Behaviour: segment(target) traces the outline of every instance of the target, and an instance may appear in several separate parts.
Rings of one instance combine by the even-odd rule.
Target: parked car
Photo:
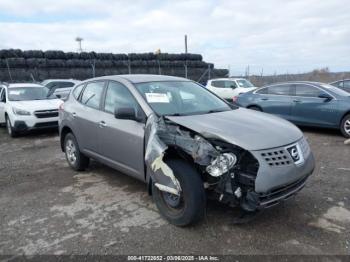
[[[208,80],[206,87],[207,88],[211,91],[229,102],[235,102],[237,98],[239,95],[253,90],[257,88],[251,83],[247,80],[242,78],[221,78],[219,79],[214,79]]]
[[[298,125],[340,129],[342,133],[345,137],[350,137],[350,94],[338,88],[328,84],[313,82],[287,82],[274,84],[260,88],[252,92],[247,93],[239,97],[237,102],[240,106],[277,115],[286,119]]]
[[[61,147],[65,153],[68,164],[75,170],[83,170],[88,166],[90,157],[146,183],[161,214],[173,224],[183,226],[199,221],[204,215],[207,196],[232,206],[237,206],[249,214],[275,205],[289,198],[303,188],[309,175],[314,171],[314,159],[308,144],[300,130],[290,122],[274,116],[234,106],[219,98],[197,83],[184,78],[156,75],[121,75],[102,77],[86,80],[74,88],[71,94],[61,108],[59,124]]]
[[[341,80],[334,82],[333,82],[329,84],[337,87],[349,93],[350,93],[350,79],[343,79],[345,80]]]
[[[35,129],[58,127],[58,111],[59,105],[63,103],[63,101],[54,97],[48,97],[49,91],[46,87],[38,84],[18,83],[19,84],[0,85],[0,124],[6,124],[8,133],[12,138],[23,132]]]
[[[73,86],[81,82],[82,81],[71,79],[49,79],[42,81],[41,84],[47,87],[50,91],[49,90],[49,95],[53,95],[57,97],[62,99],[66,99],[70,92]]]

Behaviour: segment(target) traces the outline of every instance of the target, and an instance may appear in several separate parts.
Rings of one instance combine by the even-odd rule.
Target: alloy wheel
[[[349,119],[345,121],[344,125],[344,129],[347,134],[350,135],[350,119]]]
[[[67,159],[71,165],[75,165],[77,158],[76,146],[75,145],[73,141],[69,139],[66,143],[66,148],[65,148]]]
[[[11,123],[9,118],[8,117],[6,122],[8,123],[6,123],[7,129],[8,134],[11,135],[12,133]]]

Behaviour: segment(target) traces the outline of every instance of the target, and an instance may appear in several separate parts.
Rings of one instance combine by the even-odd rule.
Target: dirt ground
[[[350,146],[343,144],[344,140],[337,131],[303,129],[315,156],[317,164],[314,174],[310,177],[306,186],[296,197],[279,206],[265,211],[255,220],[248,224],[237,226],[232,223],[233,217],[237,214],[237,210],[228,208],[215,202],[209,202],[205,220],[196,226],[185,228],[179,228],[169,224],[161,217],[147,192],[146,185],[93,161],[87,171],[80,173],[72,171],[68,166],[59,146],[59,138],[57,132],[40,132],[13,139],[7,136],[4,127],[0,129],[0,254],[16,255],[22,254],[195,254],[319,254],[350,255]]]

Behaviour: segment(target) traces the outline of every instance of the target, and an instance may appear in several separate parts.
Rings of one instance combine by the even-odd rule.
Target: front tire
[[[10,118],[7,115],[6,118],[6,126],[7,132],[10,137],[14,138],[18,136],[18,134],[14,129],[11,122]]]
[[[159,190],[153,182],[152,186],[152,193],[154,201],[161,215],[171,223],[177,226],[185,226],[196,223],[204,217],[206,205],[206,196],[201,177],[192,165],[180,159],[171,159],[165,162],[172,169],[176,179],[180,182],[181,190],[180,196],[178,196]]]
[[[89,163],[89,158],[85,156],[85,155],[81,153],[76,139],[72,133],[68,133],[65,137],[64,141],[64,145],[65,155],[68,163],[70,167],[76,171],[83,171],[88,167]]]
[[[345,116],[342,120],[340,127],[340,129],[344,137],[349,138],[350,138],[350,114],[349,114]]]

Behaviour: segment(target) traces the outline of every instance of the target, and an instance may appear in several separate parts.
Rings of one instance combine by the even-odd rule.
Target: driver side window
[[[106,93],[104,108],[104,111],[114,114],[115,109],[117,108],[121,108],[130,107],[134,108],[136,112],[139,108],[137,101],[135,99],[128,89],[123,85],[117,82],[111,82],[113,81],[109,82],[108,87]]]

